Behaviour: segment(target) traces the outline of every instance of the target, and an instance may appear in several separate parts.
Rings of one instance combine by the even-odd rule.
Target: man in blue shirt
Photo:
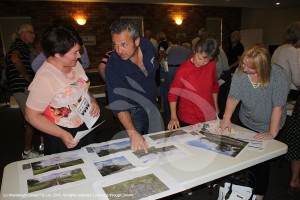
[[[114,51],[111,55],[107,63],[105,73],[108,92],[109,106],[120,121],[123,127],[126,131],[131,141],[131,147],[133,151],[140,150],[144,150],[146,153],[148,147],[144,139],[141,134],[156,132],[164,130],[163,122],[156,101],[157,89],[155,79],[156,71],[158,67],[158,63],[155,59],[155,51],[152,44],[146,39],[140,38],[138,25],[134,20],[126,19],[121,19],[114,22],[110,27]]]

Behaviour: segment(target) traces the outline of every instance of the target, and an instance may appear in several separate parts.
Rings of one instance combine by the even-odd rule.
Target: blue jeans
[[[139,133],[143,135],[144,134],[157,132],[162,131],[164,130],[164,126],[162,118],[158,109],[157,105],[150,105],[152,106],[139,107],[135,107],[130,110],[132,120],[135,127]]]

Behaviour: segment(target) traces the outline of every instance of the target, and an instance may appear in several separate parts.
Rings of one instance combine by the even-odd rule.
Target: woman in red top
[[[214,60],[219,55],[219,46],[216,40],[210,37],[200,40],[196,44],[194,50],[194,55],[180,66],[170,87],[170,90],[168,96],[171,112],[171,119],[168,125],[168,129],[171,129],[216,119],[216,115],[219,111],[217,101],[219,86],[216,71],[216,63]],[[178,109],[177,106],[177,102],[179,102]]]

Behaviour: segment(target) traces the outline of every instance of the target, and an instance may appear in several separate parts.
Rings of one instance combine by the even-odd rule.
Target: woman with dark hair
[[[181,64],[176,73],[173,81],[170,86],[170,90],[168,94],[168,98],[171,112],[171,119],[168,125],[168,129],[172,129],[215,119],[219,111],[217,102],[219,86],[216,71],[216,64],[215,60],[219,53],[219,46],[217,42],[214,38],[208,37],[197,42],[194,49],[194,55],[192,55],[190,59]],[[177,111],[177,101],[180,98]]]
[[[76,110],[79,102],[85,99],[90,103],[91,107],[90,114],[93,118],[99,116],[100,110],[95,99],[88,93],[89,81],[78,59],[81,57],[80,52],[82,42],[81,38],[77,32],[73,27],[66,25],[53,25],[44,32],[41,42],[43,51],[47,58],[37,73],[29,87],[30,93],[26,103],[25,113],[28,120],[32,125],[44,133],[44,154],[48,155],[81,148],[81,147],[95,142],[94,135],[90,133],[79,141],[73,141],[75,134],[79,131],[88,129],[83,120]]]

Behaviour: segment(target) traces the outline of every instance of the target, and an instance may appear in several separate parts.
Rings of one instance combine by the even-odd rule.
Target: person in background
[[[157,89],[155,81],[155,74],[159,64],[155,58],[156,53],[150,41],[139,36],[139,28],[136,22],[130,19],[120,19],[112,23],[110,27],[113,46],[114,50],[106,64],[105,75],[108,93],[109,105],[113,112],[118,118],[129,137],[131,142],[131,147],[133,151],[140,150],[147,152],[148,146],[141,134],[156,132],[164,130],[163,122],[157,105],[156,99]]]
[[[165,123],[167,124],[170,120],[171,114],[169,106],[168,97],[168,93],[170,89],[170,86],[175,76],[176,72],[181,64],[190,58],[193,53],[189,44],[190,43],[185,43],[181,45],[175,45],[169,46],[168,50],[167,51],[167,70],[165,73],[165,80],[166,88],[164,97],[164,108],[165,114],[164,112],[165,118]],[[186,45],[188,47],[186,47],[182,45]]]
[[[237,68],[238,67],[240,58],[244,51],[244,47],[242,43],[239,41],[241,40],[241,36],[239,31],[236,31],[232,32],[230,37],[231,43],[231,44],[228,49],[227,54],[229,65],[231,73],[234,73]]]
[[[294,22],[289,25],[286,31],[285,37],[286,43],[278,47],[275,51],[272,57],[272,62],[276,63],[283,67],[286,71],[288,75],[289,81],[291,88],[289,96],[289,100],[296,100],[296,103],[294,107],[288,128],[288,132],[286,142],[288,146],[288,151],[286,155],[286,159],[291,163],[291,179],[289,184],[288,193],[290,195],[294,195],[300,191],[300,153],[299,149],[300,145],[300,121],[299,123],[300,115],[300,94],[300,58],[300,22]]]
[[[90,62],[86,48],[83,44],[82,40],[80,40],[80,45],[81,47],[80,52],[81,56],[79,60],[79,61],[82,65],[83,68],[86,69],[90,67]],[[42,65],[46,59],[46,57],[43,51],[42,51],[38,54],[37,54],[36,58],[32,61],[31,66],[34,71],[35,72],[39,71],[38,70]],[[61,19],[56,19],[52,21],[52,25],[66,25],[70,24],[66,21]]]
[[[38,37],[35,37],[34,41],[31,48],[30,57],[30,63],[34,62],[33,61],[40,53],[42,51],[39,39]]]
[[[167,61],[167,51],[170,45],[166,38],[166,36],[163,32],[159,32],[157,33],[158,45],[158,52],[157,56],[159,61],[159,67],[157,71],[156,72],[156,81],[157,85],[159,88],[159,94],[161,101],[160,111],[163,112],[164,112],[164,102],[166,101],[167,95],[166,97],[167,92],[166,77],[166,66],[165,68]]]
[[[80,51],[82,43],[81,38],[76,30],[72,26],[64,25],[53,25],[45,30],[41,42],[44,54],[47,58],[38,71],[35,77],[29,87],[30,92],[27,100],[25,109],[26,119],[35,127],[39,130],[44,133],[44,154],[48,155],[78,149],[89,144],[96,142],[94,133],[92,132],[80,140],[74,141],[74,137],[78,131],[82,131],[88,129],[80,115],[77,112],[77,105],[84,99],[90,100],[91,105],[90,116],[95,117],[100,116],[100,109],[96,101],[88,91],[89,85],[89,81],[82,66],[78,60],[81,56]]]
[[[230,133],[232,127],[231,120],[234,111],[239,103],[241,102],[239,113],[239,120],[238,125],[244,127],[253,131],[258,132],[253,138],[259,140],[268,140],[276,138],[285,123],[286,117],[286,102],[289,89],[289,85],[286,73],[284,69],[278,65],[272,64],[269,52],[264,45],[259,44],[252,46],[243,53],[238,68],[233,77],[229,95],[227,100],[225,112],[223,118],[220,122],[220,127],[218,131],[223,132],[227,127]],[[256,200],[261,200],[266,193],[269,181],[269,162],[267,161],[254,166],[250,168],[256,178],[256,184],[254,191],[257,196]]]
[[[289,195],[293,195],[297,194],[300,190],[300,155],[299,151],[300,139],[300,125],[299,121],[300,117],[300,95],[298,95],[298,98],[294,107],[288,128],[288,131],[286,143],[288,146],[288,151],[286,155],[286,160],[290,161],[291,169],[291,177],[288,189],[288,193]]]
[[[32,46],[30,54],[30,63],[32,63],[35,58],[41,53],[42,49],[40,43],[39,38],[36,36],[32,45]],[[40,142],[39,149],[40,153],[44,151],[44,146],[43,137],[41,133],[40,135]]]
[[[231,82],[231,74],[229,66],[228,59],[224,51],[220,46],[219,48],[220,52],[217,58],[216,67],[217,75],[219,82],[220,86],[219,90],[218,99],[219,112],[218,116],[221,120],[223,118],[224,110],[225,112],[226,102],[229,93]]]
[[[81,50],[80,48],[81,59],[80,57],[79,61],[82,65],[83,69],[86,69],[90,67],[90,63],[87,51],[85,47],[82,42],[82,40],[80,40]],[[38,70],[42,65],[45,62],[46,58],[46,57],[43,51],[41,51],[39,55],[34,59],[31,65],[31,66],[35,73],[36,72],[38,71]]]
[[[286,43],[282,45],[277,48],[274,52],[272,56],[272,62],[277,64],[283,67],[287,72],[287,73],[291,87],[290,96],[291,96],[293,100],[297,100],[297,95],[300,88],[299,86],[300,84],[300,49],[299,51],[300,45],[300,22],[295,22],[291,24],[290,24],[286,31],[285,38]]]
[[[192,50],[194,50],[196,43],[201,39],[208,37],[210,34],[208,30],[208,29],[205,28],[205,27],[201,27],[203,28],[200,28],[198,32],[198,36],[197,37],[193,39],[191,43],[192,43]]]
[[[107,51],[101,60],[98,66],[98,70],[101,78],[105,83],[105,72],[106,64],[111,55],[113,51],[114,50],[111,50]]]
[[[171,118],[168,124],[168,129],[172,130],[172,129],[216,119],[216,114],[218,114],[218,106],[217,102],[219,86],[216,71],[216,64],[215,60],[219,53],[219,46],[216,40],[211,37],[207,37],[200,40],[196,43],[192,57],[186,61],[179,67],[171,84],[168,96],[171,113]],[[177,109],[177,101],[180,96],[178,111]]]
[[[153,45],[153,46],[156,50],[158,48],[158,44],[157,40],[153,38],[152,33],[152,31],[148,29],[146,29],[144,33],[144,37],[150,41]]]
[[[33,26],[29,24],[22,24],[19,28],[15,36],[16,36],[5,58],[6,65],[7,67],[6,71],[7,75],[7,79],[9,83],[10,89],[24,117],[25,117],[25,112],[24,112],[26,100],[27,100],[29,92],[27,88],[31,82],[35,74],[30,65],[30,47],[29,45],[33,44],[35,38],[35,34]],[[32,149],[32,144],[33,136],[35,132],[34,128],[25,119],[25,138],[24,151],[22,154],[22,159],[28,159],[40,156],[40,154]]]

